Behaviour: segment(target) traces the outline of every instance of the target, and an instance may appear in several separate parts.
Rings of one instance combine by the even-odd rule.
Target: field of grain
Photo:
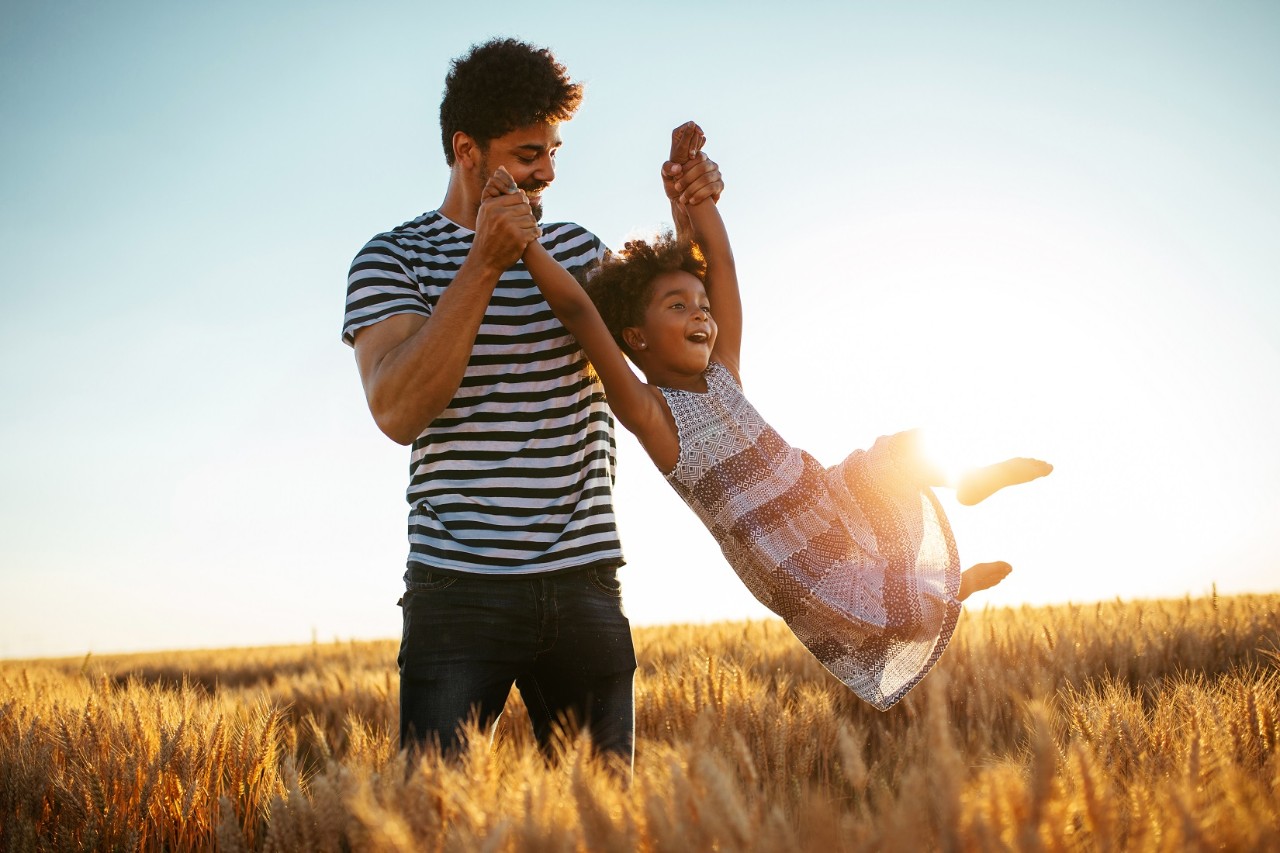
[[[759,622],[638,629],[637,755],[630,781],[595,763],[581,740],[566,734],[556,760],[548,763],[535,748],[518,695],[508,704],[495,745],[476,735],[461,762],[445,763],[428,756],[407,764],[395,748],[397,685],[393,641],[0,663],[0,850],[776,850],[1280,850],[1280,595],[985,610],[967,613],[939,668],[897,707],[883,714],[860,703],[808,656],[780,622]]]

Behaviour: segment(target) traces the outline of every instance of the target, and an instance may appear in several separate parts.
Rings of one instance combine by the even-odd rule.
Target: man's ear
[[[457,131],[453,136],[452,143],[455,162],[469,170],[474,169],[478,166],[481,158],[484,154],[484,150],[474,138],[461,131]]]
[[[632,351],[642,351],[646,350],[646,345],[642,331],[637,326],[623,328],[621,336],[623,340]]]

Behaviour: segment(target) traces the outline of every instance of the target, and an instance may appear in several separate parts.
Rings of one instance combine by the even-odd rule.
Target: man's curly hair
[[[677,239],[668,229],[650,242],[639,239],[628,241],[620,254],[608,256],[588,277],[585,289],[614,339],[625,354],[632,357],[633,353],[622,337],[623,328],[642,325],[652,294],[654,280],[663,273],[686,271],[705,281],[706,261],[695,244]]]
[[[518,128],[541,122],[559,123],[571,119],[582,101],[583,84],[570,81],[566,70],[549,51],[514,39],[504,38],[473,45],[469,53],[454,60],[447,76],[440,111],[442,139],[447,164],[452,166],[455,160],[452,141],[455,133],[461,130],[485,147],[492,140]]]

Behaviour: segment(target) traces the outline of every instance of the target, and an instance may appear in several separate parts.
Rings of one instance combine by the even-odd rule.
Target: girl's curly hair
[[[695,244],[677,239],[669,229],[650,242],[639,239],[628,241],[619,255],[609,255],[587,278],[585,289],[615,341],[625,354],[632,356],[632,350],[621,337],[624,328],[643,325],[645,312],[651,299],[654,280],[663,273],[685,271],[705,281],[706,261]]]
[[[515,129],[542,122],[559,123],[571,119],[582,101],[583,84],[570,81],[566,70],[549,51],[515,39],[505,38],[474,45],[467,54],[454,60],[447,76],[440,111],[442,139],[447,165],[454,164],[453,135],[460,130],[482,145]]]

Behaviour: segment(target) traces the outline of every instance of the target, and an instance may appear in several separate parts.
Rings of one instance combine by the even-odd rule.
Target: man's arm
[[[357,364],[371,413],[380,430],[397,443],[408,445],[448,406],[461,384],[479,328],[499,277],[519,258],[525,246],[539,231],[527,204],[515,197],[482,207],[477,217],[476,236],[465,261],[438,301],[431,316],[395,315],[356,332],[354,343]]]

